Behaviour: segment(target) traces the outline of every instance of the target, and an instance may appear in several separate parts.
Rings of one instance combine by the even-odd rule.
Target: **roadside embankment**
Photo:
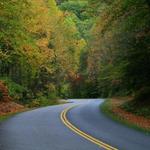
[[[109,99],[104,102],[102,106],[101,104],[101,111],[108,116],[114,120],[119,122],[123,124],[138,130],[144,131],[146,133],[150,134],[150,119],[146,118],[146,117],[135,114],[126,110],[123,106],[130,101],[130,98],[111,98],[113,99]]]

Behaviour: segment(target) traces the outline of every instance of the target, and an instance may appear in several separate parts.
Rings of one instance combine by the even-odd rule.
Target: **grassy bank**
[[[0,122],[4,121],[15,115],[20,113],[23,112],[30,110],[31,109],[24,109],[24,110],[16,112],[3,115],[0,115]]]
[[[8,115],[0,116],[0,122],[1,122],[7,119],[13,115],[8,114],[10,115]]]
[[[10,112],[2,115],[1,113],[0,116],[0,122],[4,121],[13,116],[19,113],[35,109],[48,106],[56,105],[65,104],[66,103],[65,100],[61,101],[62,100],[56,100],[50,101],[46,100],[48,101],[44,100],[46,101],[40,100],[42,101],[38,100],[36,101],[35,101],[27,105],[26,104],[26,108],[25,106],[24,109],[13,112]],[[13,109],[12,107],[11,109]]]
[[[114,109],[115,109],[119,106],[114,106],[113,103],[113,99],[108,99],[110,100],[107,100],[100,106],[101,110],[104,114],[112,119],[112,120],[117,121],[117,122],[122,124],[130,128],[132,128],[136,130],[141,131],[146,134],[149,134],[150,136],[150,128],[145,128],[141,126],[138,124],[140,122],[134,122],[130,121],[126,118],[124,117],[126,116],[120,115],[118,112],[118,115],[115,111],[114,113]],[[140,116],[136,116],[134,117],[138,117]]]

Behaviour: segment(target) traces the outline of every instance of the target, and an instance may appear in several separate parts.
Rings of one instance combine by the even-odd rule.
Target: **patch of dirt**
[[[0,102],[0,114],[1,116],[6,115],[13,113],[19,112],[25,110],[25,107],[21,105],[14,102]]]
[[[128,99],[124,101],[125,100],[121,100],[119,99],[115,98],[111,100],[112,112],[117,115],[123,119],[128,121],[129,122],[133,124],[135,124],[140,127],[147,129],[150,129],[150,119],[148,119],[144,117],[135,115],[130,112],[128,112],[121,108],[120,107],[122,104],[130,100],[131,99]]]

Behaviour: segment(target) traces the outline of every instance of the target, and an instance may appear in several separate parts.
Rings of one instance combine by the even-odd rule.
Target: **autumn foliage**
[[[7,102],[11,101],[11,97],[9,95],[8,88],[7,88],[5,84],[4,86],[4,84],[1,80],[0,83],[0,94],[1,94],[0,98],[0,102]]]
[[[150,85],[150,23],[149,2],[146,0],[95,0],[57,0],[57,4],[55,0],[27,0],[0,0],[0,79],[4,81],[9,87],[10,93],[14,100],[24,103],[28,103],[33,100],[42,99],[55,99],[59,97],[64,98],[72,97],[76,98],[87,97],[103,97],[135,95],[142,89],[149,89]],[[150,97],[149,91],[146,91],[146,97]]]

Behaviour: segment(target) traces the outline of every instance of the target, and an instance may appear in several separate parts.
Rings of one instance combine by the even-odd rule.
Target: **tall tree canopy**
[[[130,0],[58,0],[56,4],[55,0],[30,0],[0,0],[0,77],[1,79],[20,87],[21,94],[20,99],[24,97],[35,98],[42,95],[48,98],[55,97],[104,97],[116,95],[132,95],[141,89],[150,87],[150,28],[150,8],[149,1],[145,0],[134,1]],[[15,89],[17,94],[18,88]]]

